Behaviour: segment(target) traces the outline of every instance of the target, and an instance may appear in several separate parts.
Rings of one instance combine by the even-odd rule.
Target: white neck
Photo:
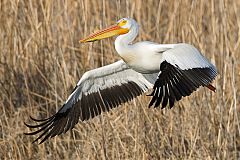
[[[115,43],[115,48],[118,53],[121,57],[125,54],[129,53],[131,50],[131,42],[135,39],[138,34],[138,29],[139,31],[138,25],[133,25],[130,29],[130,31],[126,34],[121,35],[116,38]]]

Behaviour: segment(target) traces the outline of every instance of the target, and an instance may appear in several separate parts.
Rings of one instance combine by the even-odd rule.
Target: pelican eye
[[[127,22],[127,20],[122,20],[121,23],[120,21],[118,25],[120,26],[124,26]]]

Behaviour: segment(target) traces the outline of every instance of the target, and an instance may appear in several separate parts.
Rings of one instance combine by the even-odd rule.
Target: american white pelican
[[[58,112],[49,118],[40,120],[31,117],[32,121],[40,122],[40,124],[34,125],[25,124],[30,128],[36,128],[40,127],[40,129],[30,133],[25,133],[28,135],[40,134],[34,142],[41,139],[41,143],[47,139],[66,132],[74,127],[78,122],[79,118],[83,121],[98,115],[102,112],[107,111],[140,95],[153,88],[151,95],[152,99],[150,102],[149,107],[153,105],[157,107],[161,105],[163,109],[169,104],[170,108],[173,107],[175,101],[179,101],[183,97],[188,96],[201,86],[206,87],[213,91],[216,89],[211,84],[217,75],[216,67],[208,61],[196,48],[188,44],[159,44],[147,41],[134,43],[132,42],[138,34],[139,26],[135,20],[130,18],[123,18],[114,25],[110,27],[97,32],[79,41],[82,43],[91,42],[118,35],[115,41],[115,48],[118,54],[122,59],[112,64],[88,71],[84,74],[71,94]]]

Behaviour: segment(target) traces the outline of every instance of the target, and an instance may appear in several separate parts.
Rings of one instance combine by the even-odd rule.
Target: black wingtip
[[[171,64],[166,61],[163,61],[160,66],[160,70],[161,72],[158,76],[157,80],[156,80],[153,88],[153,92],[149,96],[153,96],[151,102],[150,100],[149,108],[152,104],[156,107],[160,106],[160,102],[161,103],[161,107],[162,109],[169,105],[169,108],[172,108],[174,106],[174,102],[181,100],[183,96],[184,97],[188,96],[195,91],[201,86],[208,87],[211,91],[215,92],[216,88],[210,84],[216,76],[217,74],[214,69],[208,67],[204,68],[200,68],[182,69],[177,66]]]
[[[51,117],[43,119],[38,119],[34,118],[31,116],[29,116],[31,120],[35,121],[36,122],[41,122],[49,120],[51,118],[53,117]]]
[[[56,115],[54,115],[50,117],[45,119],[38,119],[34,118],[31,116],[30,115],[30,119],[38,123],[39,124],[33,125],[29,124],[25,122],[24,123],[25,126],[31,129],[39,128],[41,128],[35,131],[26,133],[25,131],[24,135],[34,135],[38,134],[42,132],[42,134],[35,139],[32,143],[35,143],[36,142],[48,132],[48,128],[49,129],[52,127],[55,116]],[[43,143],[46,140],[44,137],[44,141],[40,141]]]

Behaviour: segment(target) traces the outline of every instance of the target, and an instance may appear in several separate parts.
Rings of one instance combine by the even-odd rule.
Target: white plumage
[[[67,109],[72,107],[72,105],[82,98],[82,93],[86,96],[93,93],[100,92],[101,94],[101,91],[116,86],[121,86],[122,84],[126,84],[129,82],[133,82],[137,84],[143,92],[145,92],[150,88],[153,86],[144,76],[144,75],[135,71],[130,68],[129,67],[124,61],[120,60],[112,64],[95,69],[89,71],[85,73],[79,81],[75,89],[64,104],[64,108],[59,112],[65,112]]]
[[[162,61],[166,60],[169,63],[173,65],[177,65],[179,68],[183,70],[195,68],[204,68],[211,67],[215,69],[215,68],[200,52],[194,47],[192,45],[186,44],[182,43],[184,44],[179,44],[173,48],[164,52],[162,57]]]
[[[161,105],[163,109],[169,104],[170,108],[173,107],[175,101],[179,101],[183,97],[188,96],[199,87],[203,86],[215,91],[215,89],[211,84],[217,75],[216,67],[208,61],[196,48],[191,45],[182,43],[180,44],[161,44],[145,41],[132,44],[132,42],[138,34],[139,27],[135,20],[128,18],[123,18],[117,22],[117,24],[93,34],[79,42],[90,42],[102,39],[116,35],[120,35],[115,39],[115,48],[122,60],[109,65],[86,72],[79,81],[77,85],[60,110],[50,118],[41,120],[30,118],[41,123],[37,125],[31,125],[25,124],[30,128],[34,128],[41,127],[37,131],[25,134],[32,135],[41,133],[35,141],[42,139],[40,143],[51,137],[61,134],[73,128],[80,118],[83,121],[98,115],[102,112],[107,111],[138,96],[152,88],[152,99],[149,105],[157,107]]]

